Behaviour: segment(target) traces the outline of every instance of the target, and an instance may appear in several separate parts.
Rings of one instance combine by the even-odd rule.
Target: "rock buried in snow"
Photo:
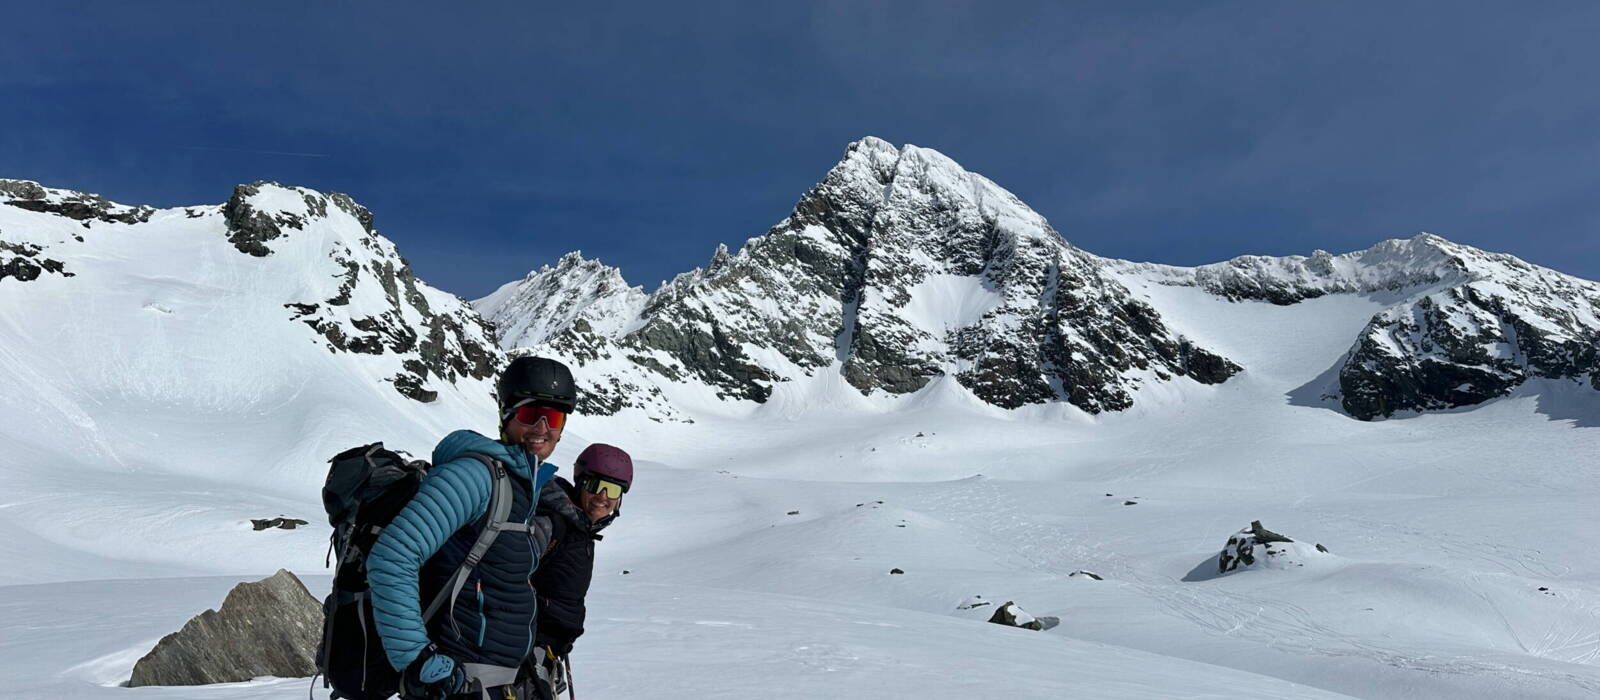
[[[301,525],[307,525],[308,521],[301,519],[279,517],[268,519],[251,519],[255,531],[273,528],[286,529],[291,530],[296,528]]]
[[[957,606],[957,610],[966,610],[991,605],[991,601],[983,600],[980,595],[976,595],[963,599]]]
[[[289,678],[307,677],[316,673],[314,658],[321,635],[322,621],[321,605],[292,573],[282,569],[264,581],[239,583],[228,593],[219,610],[207,610],[186,623],[181,630],[162,638],[153,649],[135,664],[129,686],[176,686],[239,682],[262,676]]]
[[[1087,578],[1098,581],[1103,580],[1103,577],[1095,573],[1084,570],[1077,570],[1069,574],[1069,578]]]
[[[1050,629],[1059,624],[1059,618],[1053,617],[1035,617],[1023,610],[1012,601],[1008,601],[997,609],[989,621],[991,623],[1039,631]]]
[[[1267,530],[1258,519],[1248,527],[1231,536],[1218,557],[1218,574],[1226,574],[1242,567],[1254,567],[1279,568],[1302,567],[1307,558],[1326,555],[1327,550],[1319,544],[1314,547],[1295,542],[1292,538]]]

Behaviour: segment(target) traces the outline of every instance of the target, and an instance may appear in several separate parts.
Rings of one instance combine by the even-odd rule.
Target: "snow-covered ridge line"
[[[1385,240],[1368,249],[1337,255],[1319,249],[1308,256],[1270,256],[1244,255],[1222,262],[1191,267],[1098,258],[1120,273],[1140,275],[1157,283],[1199,287],[1230,300],[1261,300],[1283,306],[1327,294],[1393,292],[1427,286],[1458,283],[1477,276],[1492,274],[1495,268],[1528,265],[1510,256],[1493,254],[1453,243],[1434,234],[1422,233],[1409,239]]]
[[[935,151],[869,137],[849,145],[841,161],[770,231],[747,240],[735,254],[720,245],[706,266],[676,276],[646,298],[622,282],[618,271],[572,256],[476,302],[500,330],[503,349],[546,352],[570,361],[581,380],[605,393],[608,387],[658,387],[686,402],[710,391],[714,403],[766,404],[782,388],[836,372],[862,398],[916,394],[938,377],[948,377],[984,403],[1006,408],[1063,402],[1089,413],[1126,409],[1140,386],[1182,380],[1218,384],[1239,370],[1236,364],[1168,330],[1158,314],[1066,241],[1015,195]],[[607,396],[606,405],[635,405],[640,396]]]
[[[218,284],[255,290],[256,294],[237,303],[276,307],[277,322],[296,322],[331,353],[379,356],[387,367],[382,380],[406,397],[423,402],[435,401],[443,385],[489,378],[504,360],[486,323],[459,298],[429,287],[416,278],[392,242],[377,233],[371,212],[346,195],[266,182],[237,185],[226,204],[160,209],[119,205],[97,195],[43,186],[30,181],[0,179],[0,284],[33,283],[17,292],[21,296],[50,293],[34,289],[44,278],[72,284],[71,293],[87,298],[110,277],[136,277],[160,263],[190,261],[173,272],[174,282],[194,285],[215,277]],[[190,242],[166,254],[174,260],[145,260],[140,252],[123,258],[123,267],[105,268],[104,250],[147,242],[154,247],[177,238]],[[243,256],[205,257],[220,241]],[[66,280],[95,265],[102,266],[97,280]],[[238,309],[218,308],[220,312],[247,315]],[[171,308],[171,304],[152,302],[150,308]]]

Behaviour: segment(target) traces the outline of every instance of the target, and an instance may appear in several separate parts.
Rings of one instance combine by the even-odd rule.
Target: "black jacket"
[[[539,560],[539,567],[530,579],[539,601],[536,640],[538,645],[551,647],[558,655],[570,654],[573,642],[582,634],[586,614],[585,599],[592,578],[595,542],[600,539],[599,532],[620,515],[620,510],[594,524],[579,507],[579,495],[576,487],[562,477],[556,477],[543,485],[536,520],[545,519],[550,533],[549,544]]]

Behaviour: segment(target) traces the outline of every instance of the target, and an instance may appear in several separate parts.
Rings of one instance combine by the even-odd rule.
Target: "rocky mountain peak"
[[[352,218],[367,235],[375,235],[372,213],[343,193],[322,193],[306,188],[281,185],[275,182],[259,181],[253,183],[237,185],[223,209],[229,232],[229,241],[242,252],[261,258],[273,252],[266,242],[285,236],[285,229],[302,230],[310,223],[341,213]]]
[[[628,285],[619,270],[597,260],[585,259],[579,250],[565,254],[553,267],[546,265],[528,274],[524,279],[504,285],[489,295],[472,303],[480,314],[494,324],[502,345],[508,348],[539,346],[582,319],[592,332],[607,337],[619,336],[631,325],[646,302],[646,296],[641,288]]]
[[[601,328],[590,316],[550,314],[531,304],[505,314],[506,288],[477,303],[504,328],[540,327],[539,333],[501,332],[503,347],[525,347],[542,339],[581,366],[598,358],[626,357],[629,364],[594,369],[593,384],[664,385],[688,382],[709,386],[723,399],[765,402],[777,385],[820,372],[839,372],[863,395],[917,392],[936,377],[950,376],[984,401],[1008,408],[1064,400],[1090,412],[1127,408],[1140,383],[1186,378],[1206,383],[1222,382],[1240,368],[1166,329],[1158,313],[1100,270],[1099,262],[1067,244],[1044,219],[1009,192],[935,151],[869,137],[850,144],[839,163],[797,203],[788,217],[732,254],[721,246],[706,267],[678,276],[648,297],[634,320]],[[590,287],[573,300],[610,298]],[[595,336],[617,347],[597,351]]]

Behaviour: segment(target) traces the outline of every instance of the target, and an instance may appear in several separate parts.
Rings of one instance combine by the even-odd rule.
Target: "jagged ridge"
[[[568,291],[554,276],[599,274],[569,258],[477,303],[498,326],[519,330],[501,335],[506,348],[544,344],[584,366],[589,356],[625,356],[632,368],[608,365],[609,380],[627,384],[693,381],[710,387],[723,399],[764,402],[777,384],[835,367],[862,394],[915,392],[937,376],[950,375],[982,400],[1007,408],[1063,400],[1091,413],[1128,408],[1140,383],[1187,377],[1205,383],[1221,382],[1239,370],[1236,364],[1167,330],[1158,313],[1101,270],[1095,259],[1069,245],[1038,215],[1010,193],[931,150],[868,138],[850,145],[842,161],[798,202],[790,216],[734,253],[720,247],[708,266],[676,277],[639,304],[615,275],[603,273],[608,290]],[[508,300],[553,297],[639,312],[627,322],[600,327],[584,313],[564,312],[572,325],[527,319],[542,308]]]
[[[296,256],[306,256],[305,283],[284,306],[283,319],[300,321],[315,332],[330,351],[394,357],[397,365],[389,380],[400,394],[425,403],[437,398],[434,381],[453,383],[462,376],[483,379],[493,375],[505,358],[483,320],[460,299],[431,288],[417,280],[392,243],[375,232],[371,213],[346,195],[262,182],[237,186],[227,204],[169,210],[119,205],[92,194],[49,188],[30,181],[0,180],[0,203],[41,215],[12,223],[0,233],[0,280],[35,281],[45,272],[71,278],[73,256],[92,249],[97,235],[140,235],[159,216],[201,219],[241,253],[258,258],[273,256],[276,248],[292,244]],[[324,266],[331,268],[332,275],[319,274]]]

